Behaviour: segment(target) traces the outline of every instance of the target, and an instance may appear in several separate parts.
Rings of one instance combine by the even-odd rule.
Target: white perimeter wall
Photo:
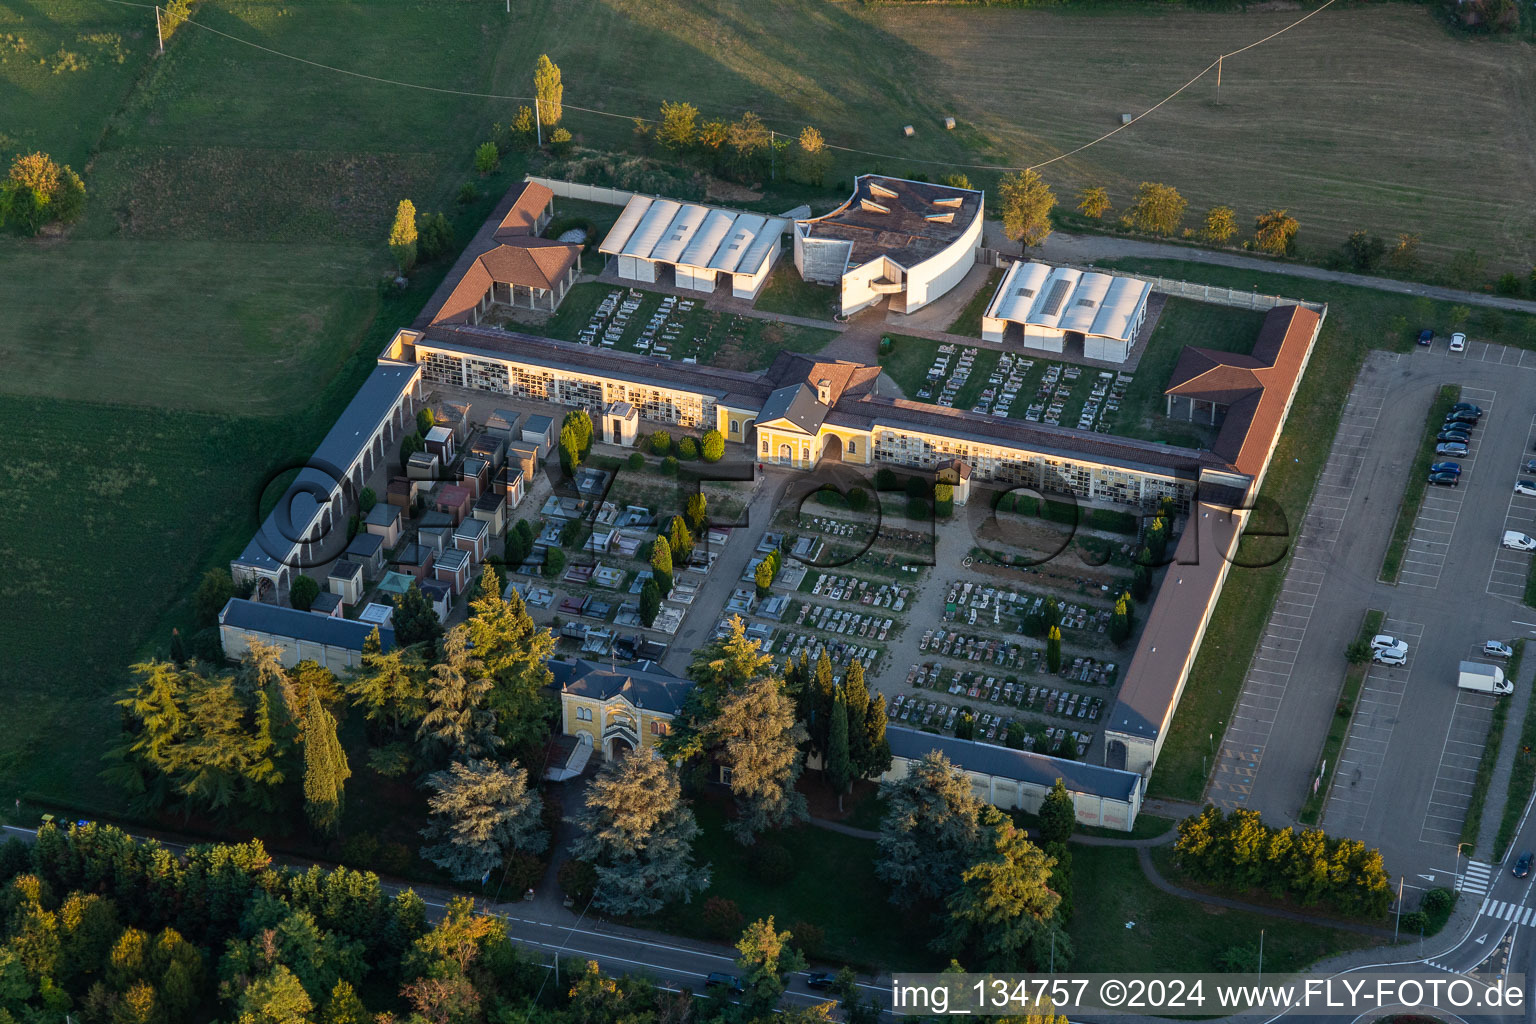
[[[976,262],[976,252],[981,242],[984,216],[984,210],[978,209],[977,214],[965,234],[941,252],[909,269],[906,280],[906,312],[910,313],[945,294],[962,280]]]

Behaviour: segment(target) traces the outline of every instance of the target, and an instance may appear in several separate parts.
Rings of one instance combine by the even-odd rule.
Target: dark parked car
[[[1530,851],[1525,851],[1519,856],[1512,869],[1513,875],[1518,878],[1523,878],[1529,875],[1533,859],[1533,853]]]
[[[1469,412],[1478,417],[1483,415],[1484,410],[1472,403],[1468,402],[1459,402],[1452,406],[1451,412]]]
[[[1424,329],[1419,332],[1417,341],[1419,345],[1427,346],[1431,344],[1435,336],[1434,330],[1429,329]]]
[[[818,971],[808,973],[806,977],[806,983],[809,988],[816,990],[824,990],[829,989],[835,984],[836,976],[829,972]]]
[[[1453,411],[1448,413],[1445,419],[1445,423],[1465,423],[1470,425],[1474,425],[1478,422],[1479,416],[1470,412],[1464,411]]]
[[[723,987],[733,994],[740,995],[745,991],[738,977],[722,972],[711,972],[706,979],[706,987],[710,988],[718,986]]]
[[[1436,435],[1436,440],[1442,442],[1450,441],[1465,442],[1470,439],[1470,433],[1469,431],[1446,428]]]
[[[1430,473],[1427,478],[1427,483],[1439,486],[1449,486],[1454,487],[1459,486],[1459,475],[1452,473],[1444,473]]]
[[[1433,463],[1429,468],[1429,472],[1434,473],[1453,473],[1459,475],[1462,471],[1461,465],[1455,462],[1446,461]]]

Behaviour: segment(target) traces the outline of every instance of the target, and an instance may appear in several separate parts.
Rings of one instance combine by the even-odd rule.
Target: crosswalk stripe
[[[1527,907],[1522,912],[1519,924],[1523,926],[1527,925],[1530,921],[1533,909],[1536,909],[1536,908]]]
[[[1510,904],[1507,912],[1503,915],[1503,919],[1507,922],[1513,920],[1519,909],[1518,905]]]
[[[1479,910],[1479,916],[1488,913],[1490,904],[1494,901],[1489,899],[1485,898]]]

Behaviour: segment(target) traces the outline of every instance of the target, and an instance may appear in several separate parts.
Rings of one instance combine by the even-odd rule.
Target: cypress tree
[[[850,786],[854,776],[854,766],[850,755],[849,726],[846,700],[843,692],[839,691],[834,700],[830,718],[826,771],[827,779],[838,795],[838,809],[842,810],[844,794]]]
[[[304,784],[306,813],[314,830],[322,836],[334,836],[339,826],[342,814],[344,781],[351,775],[345,754],[337,736],[335,719],[321,702],[318,691],[311,688],[306,716],[307,727],[304,742],[305,775]]]
[[[670,544],[665,536],[658,536],[653,544],[650,562],[656,584],[663,598],[669,595],[672,588],[673,578],[673,567],[672,552]]]
[[[1059,626],[1052,626],[1048,635],[1046,652],[1048,670],[1053,673],[1059,673],[1062,661],[1061,640],[1061,632]]]

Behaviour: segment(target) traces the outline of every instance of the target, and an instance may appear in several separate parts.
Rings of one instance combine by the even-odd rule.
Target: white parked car
[[[1400,644],[1397,648],[1373,651],[1373,661],[1380,664],[1391,666],[1399,666],[1405,664],[1408,651],[1406,644]]]
[[[1449,346],[1450,352],[1461,352],[1465,350],[1466,344],[1466,334],[1458,332],[1452,334]]]
[[[1392,636],[1383,634],[1378,634],[1372,638],[1371,645],[1373,651],[1393,649],[1401,645],[1406,646],[1403,642]]]
[[[1482,648],[1482,653],[1486,656],[1509,659],[1513,656],[1513,650],[1511,646],[1499,641],[1494,640],[1490,640],[1485,642]]]
[[[1536,481],[1524,479],[1519,479],[1514,487],[1514,493],[1518,495],[1529,496],[1536,496]]]
[[[1505,531],[1503,535],[1502,546],[1506,548],[1522,551],[1531,551],[1536,550],[1536,539],[1517,531]]]

